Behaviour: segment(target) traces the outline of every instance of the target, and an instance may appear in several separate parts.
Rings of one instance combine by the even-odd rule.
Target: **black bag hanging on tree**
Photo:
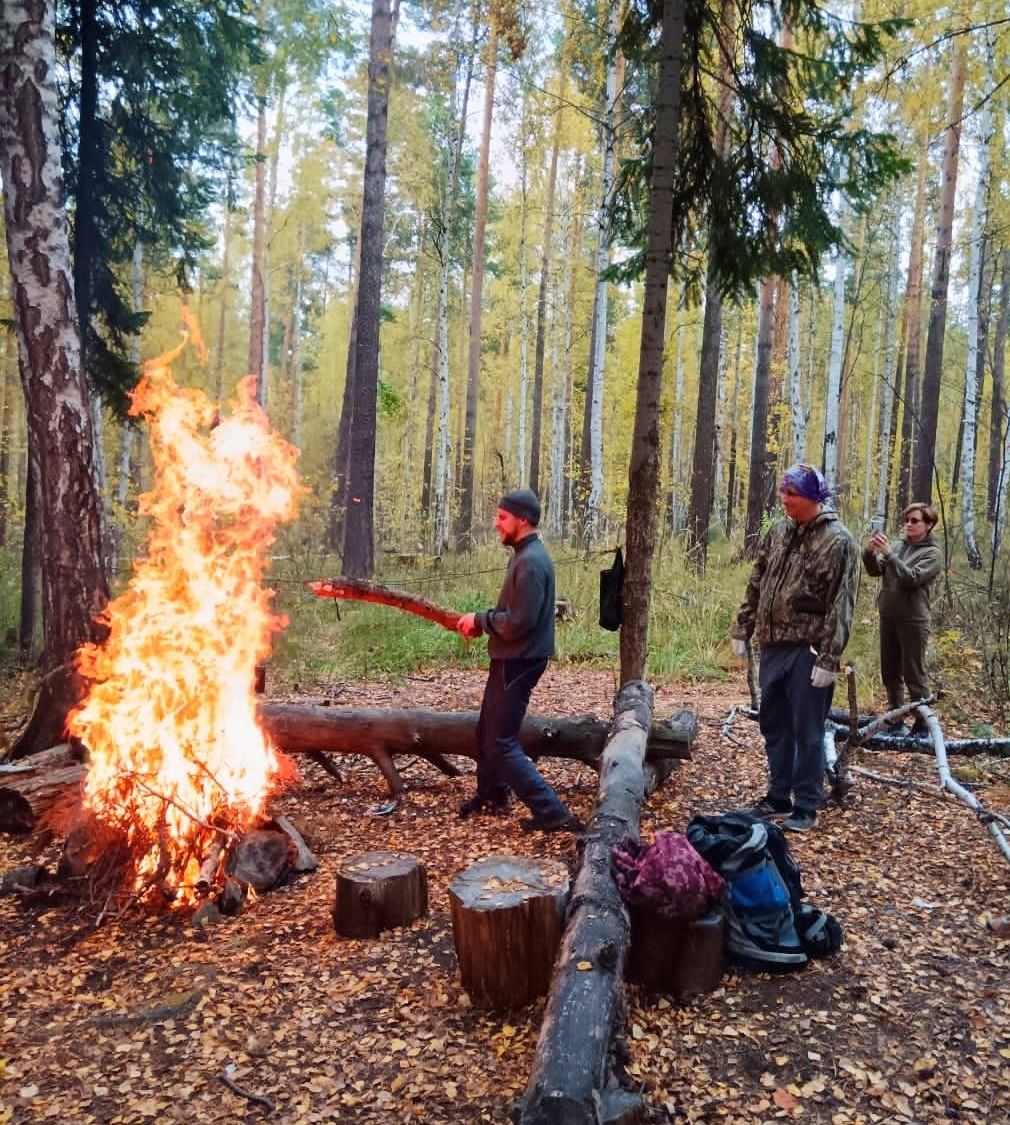
[[[620,628],[622,620],[622,591],[625,572],[625,567],[622,549],[618,547],[615,552],[614,560],[611,566],[600,571],[600,601],[599,624],[603,629],[615,631]]]

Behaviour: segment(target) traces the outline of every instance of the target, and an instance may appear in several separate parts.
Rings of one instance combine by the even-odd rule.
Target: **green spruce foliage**
[[[857,209],[875,198],[908,167],[891,133],[853,126],[849,93],[882,59],[889,40],[906,24],[898,18],[871,24],[840,20],[809,0],[738,0],[740,33],[727,45],[721,5],[714,0],[686,0],[680,147],[674,203],[675,245],[670,269],[697,298],[708,265],[693,249],[708,242],[714,282],[728,295],[747,296],[761,277],[816,276],[822,256],[842,245],[845,237],[832,216],[834,192],[843,190]],[[635,66],[639,112],[634,118],[641,156],[623,161],[615,202],[615,231],[633,251],[613,272],[622,279],[636,278],[643,271],[647,188],[650,178],[655,39],[661,4],[633,3],[622,30],[621,48]],[[731,59],[733,77],[729,153],[722,159],[715,144],[719,91],[712,77],[718,73],[722,52]]]

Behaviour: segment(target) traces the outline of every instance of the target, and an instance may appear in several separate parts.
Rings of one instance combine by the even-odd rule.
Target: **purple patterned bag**
[[[627,837],[612,848],[615,880],[624,901],[630,906],[652,909],[665,918],[689,921],[704,917],[720,900],[726,885],[724,880],[695,849],[682,833],[658,830],[652,845],[646,845]]]

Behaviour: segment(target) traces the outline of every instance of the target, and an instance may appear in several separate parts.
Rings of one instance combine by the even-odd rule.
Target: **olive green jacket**
[[[811,521],[802,525],[788,517],[778,520],[763,537],[731,635],[748,641],[752,635],[761,645],[785,643],[810,645],[817,654],[816,665],[832,672],[837,671],[850,634],[859,574],[859,553],[857,545],[834,511],[823,511]]]
[[[942,570],[942,553],[932,534],[928,534],[916,544],[904,539],[891,543],[891,555],[882,556],[865,548],[862,553],[863,566],[869,575],[883,578],[877,600],[877,607],[881,618],[911,624],[929,625],[931,592],[933,582]]]

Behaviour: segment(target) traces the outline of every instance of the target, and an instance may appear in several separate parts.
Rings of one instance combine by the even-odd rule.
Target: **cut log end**
[[[474,1005],[502,1010],[520,1009],[547,992],[557,950],[560,944],[570,883],[567,867],[559,861],[502,856],[476,862],[455,877],[449,888],[454,940],[463,986]]]
[[[347,938],[375,938],[385,930],[407,925],[428,913],[427,869],[416,859],[403,853],[389,852],[370,852],[346,858],[339,866],[336,876],[336,895],[333,910],[333,921],[336,931]]]

